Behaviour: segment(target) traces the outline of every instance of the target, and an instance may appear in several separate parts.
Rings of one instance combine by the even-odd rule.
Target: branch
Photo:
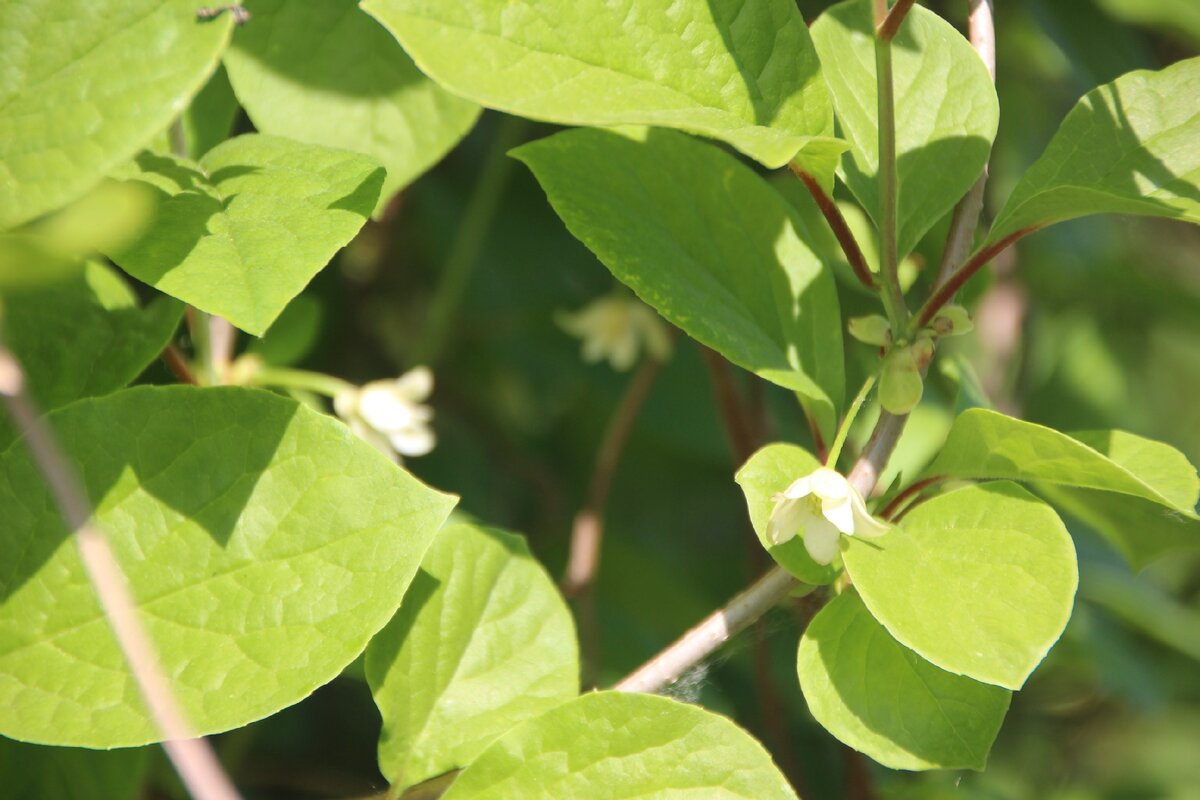
[[[23,435],[23,442],[43,475],[65,522],[73,532],[79,554],[105,615],[162,738],[163,746],[189,793],[198,800],[238,800],[239,795],[205,740],[196,738],[179,707],[149,639],[137,615],[136,604],[106,536],[90,521],[92,512],[77,475],[26,390],[24,370],[10,350],[0,340],[0,395],[13,421]]]
[[[960,267],[971,251],[983,206],[985,186],[988,178],[988,169],[986,164],[981,175],[972,187],[955,208],[941,261],[936,275],[935,286],[941,286]],[[983,61],[994,84],[996,75],[995,48],[995,32],[991,5],[993,0],[969,0],[969,37],[972,45]]]
[[[191,385],[200,385],[183,355],[175,344],[168,344],[161,354],[162,359],[173,374],[183,383]]]
[[[724,425],[725,430],[735,462],[735,467],[745,463],[757,448],[755,439],[749,417],[735,386],[728,362],[718,353],[704,345],[700,345],[700,352],[708,369]]]
[[[611,419],[598,452],[584,507],[575,517],[567,565],[562,582],[562,592],[569,598],[590,590],[599,566],[604,512],[612,480],[622,452],[649,391],[662,368],[663,362],[651,357],[647,357],[632,378]]]
[[[915,327],[919,329],[927,325],[941,308],[952,299],[959,289],[976,273],[997,255],[1017,241],[1038,230],[1042,226],[1031,226],[1010,234],[999,241],[985,247],[979,251],[960,269],[954,272],[930,297],[918,312]]]
[[[914,0],[897,0],[882,22],[877,25],[877,38],[885,42],[890,42],[895,36],[908,13],[914,4]]]
[[[803,182],[826,219],[853,271],[863,285],[872,290],[878,290],[878,284],[871,273],[861,249],[836,203],[822,188],[814,177],[793,163],[789,168]]]
[[[632,692],[657,692],[673,683],[688,670],[706,658],[732,637],[749,626],[782,600],[798,582],[781,567],[775,567],[748,588],[733,598],[727,605],[711,614],[666,649],[614,686],[614,690]],[[871,494],[908,418],[883,413],[880,418],[863,454],[850,473],[848,480],[863,495]]]
[[[878,176],[880,195],[880,227],[881,239],[880,270],[882,285],[881,297],[894,332],[907,330],[909,316],[898,274],[898,182],[893,60],[890,40],[878,36],[875,41],[878,111]],[[876,3],[877,16],[887,3]]]

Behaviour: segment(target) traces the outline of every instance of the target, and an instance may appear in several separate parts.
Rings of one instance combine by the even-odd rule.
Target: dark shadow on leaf
[[[214,171],[210,174],[209,179],[212,184],[218,185],[222,182],[246,175],[256,174],[262,171],[262,168],[254,165],[229,165]]]
[[[142,495],[171,509],[168,515],[145,514],[139,519],[109,516],[106,531],[111,537],[137,542],[133,550],[171,539],[173,527],[187,520],[202,527],[220,547],[227,547],[230,536],[241,520],[264,472],[274,457],[299,406],[266,392],[256,393],[253,402],[240,401],[233,416],[225,403],[165,402],[154,394],[165,390],[138,386],[119,395],[73,403],[48,417],[70,462],[82,480],[92,508]],[[15,556],[0,568],[0,601],[24,584],[57,549],[69,545],[69,533],[41,475],[19,439],[0,458],[0,507],[9,513],[0,529],[0,549]],[[187,386],[166,390],[183,394],[199,391]],[[215,388],[198,390],[215,394],[234,390]],[[104,403],[102,417],[95,407]]]
[[[343,210],[355,213],[364,217],[369,216],[379,198],[386,176],[386,170],[381,167],[374,170],[351,192],[327,206],[328,210]]]
[[[251,14],[250,21],[235,32],[234,46],[289,82],[313,89],[359,98],[387,97],[424,80],[422,75],[395,39],[375,20],[359,8],[356,0],[324,0],[318,3],[292,3],[281,0],[247,0],[242,4]],[[302,14],[291,13],[302,8]]]

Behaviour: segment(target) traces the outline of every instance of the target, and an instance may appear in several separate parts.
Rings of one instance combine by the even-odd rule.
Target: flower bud
[[[916,340],[911,346],[911,350],[918,369],[923,369],[927,367],[932,360],[935,352],[935,343],[932,335],[927,331],[922,331],[918,336]]]
[[[923,393],[923,382],[913,348],[906,347],[893,350],[886,355],[882,366],[879,383],[879,394],[882,407],[890,413],[900,415],[909,413],[919,402]]]
[[[892,341],[890,324],[887,319],[879,315],[868,315],[851,318],[848,323],[848,330],[851,336],[864,343],[881,347],[887,347]]]
[[[938,336],[949,336],[965,334],[973,330],[974,325],[966,309],[960,305],[947,305],[938,311],[930,326]]]

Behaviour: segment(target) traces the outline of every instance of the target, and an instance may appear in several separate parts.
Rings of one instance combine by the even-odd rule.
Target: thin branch
[[[168,344],[161,354],[161,358],[173,374],[183,383],[193,385],[200,385],[186,359],[175,344]]]
[[[569,555],[561,587],[565,597],[573,597],[587,590],[592,585],[599,566],[605,507],[614,474],[625,445],[652,386],[663,366],[663,362],[651,357],[647,357],[632,378],[611,418],[598,452],[584,507],[579,512],[574,521]]]
[[[914,0],[898,0],[881,23],[877,27],[877,36],[881,41],[889,42],[894,38],[904,20],[914,4]]]
[[[752,624],[783,599],[798,582],[781,567],[775,567],[721,608],[711,614],[671,645],[613,687],[617,691],[640,692],[657,692],[673,683],[688,670],[705,659],[732,637]],[[863,454],[850,473],[848,480],[860,493],[867,495],[872,491],[882,470],[895,446],[908,417],[883,413],[880,418]]]
[[[91,508],[76,473],[26,391],[24,372],[14,355],[0,341],[0,395],[14,423],[23,435],[23,442],[45,478],[60,512],[74,536],[82,563],[97,594],[101,606],[159,732],[168,755],[189,793],[198,800],[238,800],[239,795],[205,740],[196,737],[175,698],[154,649],[138,617],[136,604],[106,536],[91,521]]]
[[[983,206],[988,169],[985,164],[982,173],[972,187],[955,208],[946,242],[935,280],[935,286],[940,286],[960,267],[971,251]],[[994,84],[996,73],[995,48],[995,33],[992,9],[992,0],[969,0],[969,37],[972,45],[983,61]]]
[[[921,328],[928,324],[942,307],[951,300],[954,296],[969,279],[996,256],[1017,241],[1038,230],[1042,226],[1031,226],[1015,232],[992,244],[985,247],[972,256],[962,268],[954,272],[929,298],[916,315],[916,327]]]
[[[862,251],[835,201],[827,194],[814,177],[793,163],[790,167],[792,171],[804,184],[812,196],[838,241],[847,261],[862,284],[872,290],[878,290],[879,286],[871,272]]]
[[[745,463],[757,448],[750,419],[734,384],[733,376],[728,363],[722,356],[711,349],[701,345],[700,351],[709,372],[731,450],[737,466]]]
[[[216,315],[208,315],[207,320],[209,331],[209,368],[216,384],[221,385],[228,382],[229,367],[232,362],[236,343],[237,331],[229,321]]]
[[[915,482],[896,495],[877,515],[882,518],[888,520],[893,520],[903,505],[910,499],[928,487],[944,480],[943,476],[934,476]]]

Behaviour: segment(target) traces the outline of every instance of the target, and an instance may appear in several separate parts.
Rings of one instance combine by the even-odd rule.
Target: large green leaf
[[[771,168],[785,165],[807,146],[825,156],[831,147],[832,111],[808,31],[792,0],[645,0],[636,4],[586,0],[364,0],[363,7],[395,35],[425,73],[456,94],[520,116],[564,124],[601,126],[641,124],[675,128],[723,140]]]
[[[997,97],[985,65],[963,36],[933,12],[918,5],[911,9],[892,44],[899,188],[898,199],[898,244],[901,257],[911,251],[930,227],[953,207],[980,175],[988,159],[997,128],[999,114]],[[880,220],[880,198],[878,178],[878,109],[872,0],[849,0],[827,9],[813,25],[812,34],[833,101],[840,130],[851,146],[842,163],[842,177],[873,220]]]
[[[1051,507],[1013,483],[998,482],[961,488],[920,505],[887,535],[870,541],[846,537],[843,556],[846,569],[869,610],[899,642],[946,671],[1018,690],[1060,636],[1071,614],[1078,581],[1078,569],[1072,539]]]
[[[514,726],[579,695],[579,658],[572,616],[549,574],[530,554],[522,537],[462,523],[444,528],[426,555],[404,605],[386,628],[372,640],[366,655],[366,675],[384,720],[379,750],[380,767],[395,787],[402,788],[470,764],[493,740]]]
[[[5,797],[21,800],[134,800],[142,796],[142,783],[149,761],[150,750],[146,749],[128,749],[112,751],[101,751],[70,748],[37,746],[0,738],[0,781]]]
[[[848,591],[833,599],[811,622],[801,641],[797,660],[801,690],[815,719],[840,741],[892,769],[984,769],[989,751],[1009,706],[1009,691],[940,670],[897,642],[872,616],[856,594]]]
[[[1167,445],[1120,431],[1083,432],[1070,435],[984,409],[970,409],[957,417],[941,453],[925,472],[929,476],[983,479],[1004,479],[1034,482],[1043,493],[1089,523],[1110,538],[1134,564],[1141,566],[1168,551],[1189,545],[1200,546],[1200,518],[1193,511],[1200,493],[1200,478],[1182,453]]]
[[[141,239],[110,256],[130,274],[207,312],[219,315],[251,334],[261,335],[292,298],[354,237],[376,205],[384,172],[371,157],[266,135],[252,134],[229,140],[208,152],[198,163],[144,151],[120,177],[155,188],[160,205],[158,224]]]
[[[728,719],[670,699],[648,695],[601,692],[584,695],[518,727],[499,739],[457,778],[445,796],[446,800],[617,800],[628,798],[643,800],[683,800],[688,797],[709,800],[771,800],[796,797],[761,745]]]
[[[3,330],[6,341],[23,366],[32,395],[43,410],[55,408],[80,398],[108,393],[129,384],[158,356],[170,339],[181,318],[184,306],[173,299],[159,297],[143,308],[123,278],[111,268],[92,261],[79,274],[41,288],[22,293],[17,301],[6,305],[3,318]],[[6,418],[0,416],[0,449],[8,445],[15,436]]]
[[[139,614],[180,703],[197,732],[205,734],[241,726],[295,703],[337,675],[391,618],[453,500],[422,485],[335,420],[271,393],[246,388],[138,387],[68,405],[47,417],[86,486],[98,526],[108,535],[139,607]],[[0,552],[11,554],[0,574],[0,719],[1,734],[32,742],[93,747],[136,746],[158,738],[56,506],[20,440],[0,457]]]
[[[287,2],[283,0],[250,0],[244,4],[252,15],[251,22],[239,28],[224,59],[237,95],[259,132],[369,154],[388,169],[378,208],[450,150],[471,128],[480,113],[479,106],[448,93],[422,74],[392,36],[358,7],[356,0],[326,0],[322,2]]]
[[[227,15],[206,22],[196,19],[196,0],[0,0],[0,229],[14,226],[65,204],[91,187],[109,170],[127,160],[170,123],[211,74],[228,39],[231,23]]]
[[[834,278],[809,248],[807,231],[795,210],[743,163],[714,147],[672,131],[655,129],[599,130],[570,130],[516,149],[513,155],[529,165],[569,230],[589,247],[612,272],[667,319],[736,364],[799,393],[818,418],[823,431],[831,437],[844,385],[840,316]]]
[[[1068,115],[1046,149],[1014,189],[992,227],[988,240],[994,242],[1018,231],[1097,213],[1122,213],[1177,218],[1200,224],[1200,117],[1200,56],[1177,63],[1158,72],[1134,71],[1086,94]]]
[[[831,583],[841,571],[835,566],[817,564],[807,552],[801,536],[797,536],[780,545],[771,544],[766,535],[768,521],[774,506],[773,496],[782,492],[795,480],[811,473],[821,466],[821,462],[801,447],[784,443],[773,443],[762,448],[752,455],[736,474],[735,479],[744,492],[752,526],[761,543],[775,561],[800,580],[810,584],[821,585]]]

